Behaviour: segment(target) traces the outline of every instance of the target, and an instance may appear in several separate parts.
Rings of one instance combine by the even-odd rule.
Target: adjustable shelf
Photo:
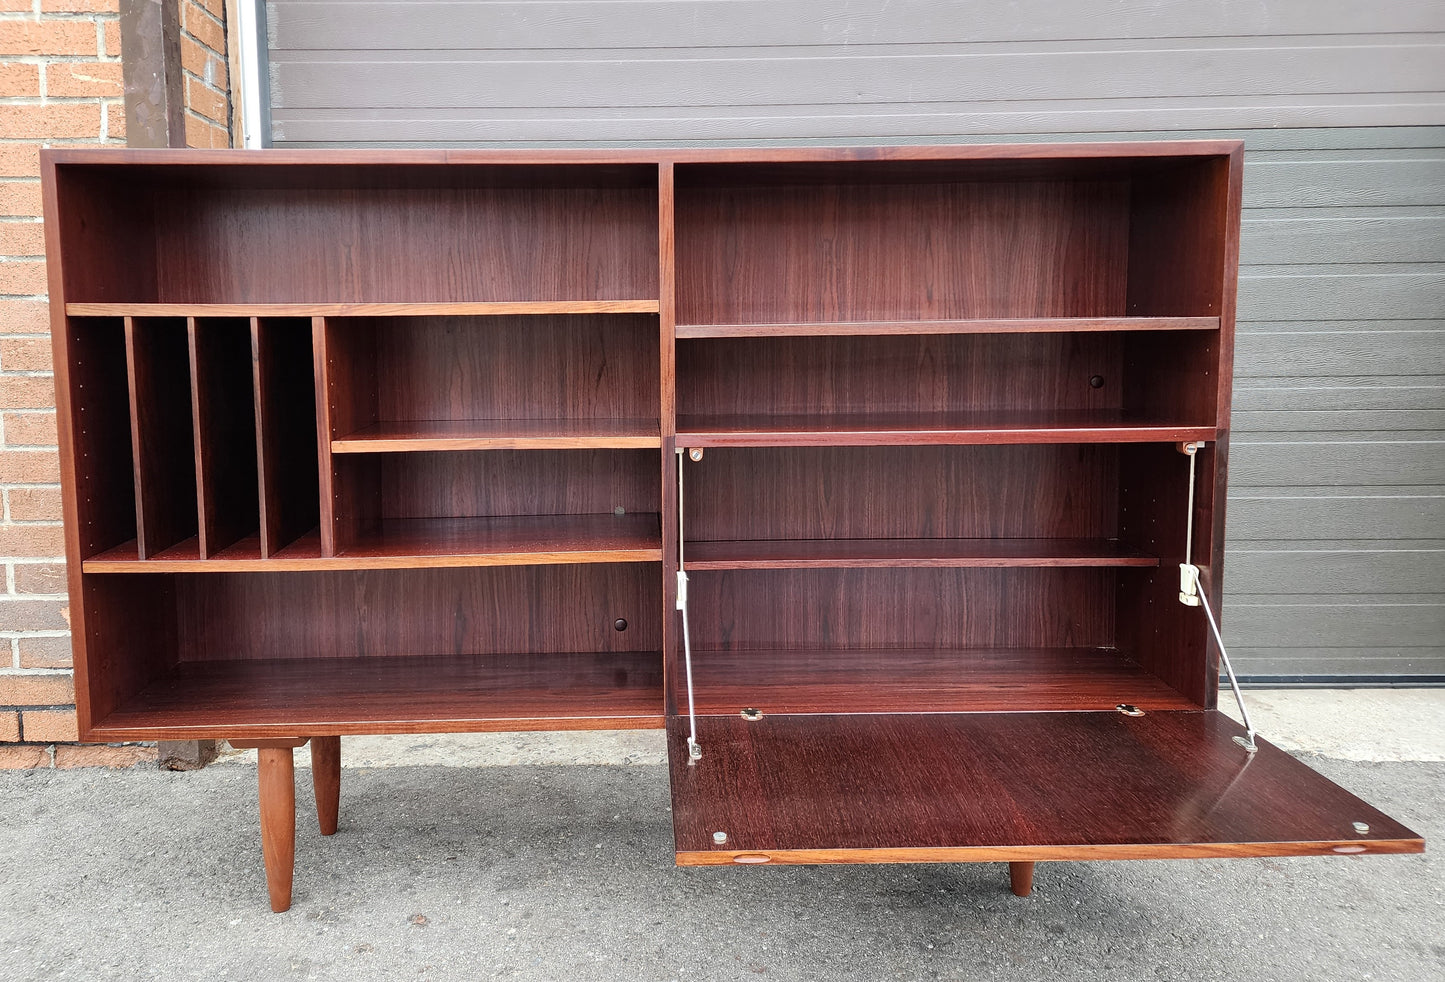
[[[1048,413],[1042,412],[971,411],[923,413],[838,413],[678,415],[677,441],[688,447],[763,447],[1038,444],[1067,443],[1152,443],[1215,440],[1214,426],[1130,418],[1119,411],[1106,409]]]
[[[67,303],[64,308],[68,316],[272,317],[468,316],[616,314],[621,313],[659,313],[659,302],[655,299],[583,300],[462,302],[270,303],[139,303],[113,302]]]
[[[662,444],[656,419],[576,419],[568,420],[468,419],[470,420],[383,422],[370,424],[331,441],[332,454],[432,451],[550,449],[621,449],[658,448]]]
[[[359,658],[295,658],[194,662],[177,665],[121,704],[96,725],[96,736],[113,740],[141,739],[138,733],[158,734],[164,738],[288,736],[297,732],[343,734],[650,728],[661,726],[661,662],[657,652],[579,653],[511,653],[478,655],[418,655]]]
[[[1158,558],[1111,539],[943,538],[871,539],[828,539],[687,541],[685,552],[688,570],[931,567],[1091,567],[1095,568],[1158,567]]]
[[[680,339],[723,339],[756,337],[867,336],[948,334],[1109,332],[1132,331],[1198,331],[1219,330],[1220,321],[1217,316],[1205,317],[1076,317],[883,320],[711,324],[677,324],[675,336]]]

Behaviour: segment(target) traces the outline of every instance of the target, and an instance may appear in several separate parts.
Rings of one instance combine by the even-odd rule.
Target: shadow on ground
[[[1445,977],[1445,868],[1436,856],[1040,864],[1033,898],[1010,895],[1004,863],[943,866],[674,868],[665,769],[654,766],[348,769],[344,772],[341,831],[325,841],[316,833],[306,775],[298,771],[299,834],[294,907],[282,916],[268,913],[260,858],[253,767],[228,766],[183,775],[150,770],[0,772],[0,980],[204,979],[208,980],[497,978],[539,980],[644,979],[943,979],[1439,980]],[[1445,763],[1352,763],[1314,758],[1309,763],[1435,841],[1445,832]]]

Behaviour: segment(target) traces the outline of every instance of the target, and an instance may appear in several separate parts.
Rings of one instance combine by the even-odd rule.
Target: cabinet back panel
[[[681,341],[677,346],[678,408],[680,414],[740,414],[930,412],[981,410],[1116,410],[1124,404],[1120,365],[1125,335],[1060,333],[873,337],[817,337]],[[1103,383],[1097,389],[1090,384],[1095,377]]]
[[[688,586],[694,649],[803,648],[982,648],[1110,646],[1114,643],[1114,571],[1086,569],[909,569],[785,570],[692,573]]]
[[[311,322],[306,319],[263,318],[253,320],[252,333],[261,506],[263,552],[269,556],[319,524],[319,506],[316,407]]]
[[[180,575],[175,577],[181,660],[350,657],[527,652],[600,652],[657,650],[660,646],[660,581],[655,564],[632,564],[450,569]],[[619,617],[627,622],[626,630],[615,629]]]
[[[68,387],[72,463],[75,473],[76,524],[72,533],[77,536],[82,558],[87,558],[136,537],[137,520],[129,405],[126,344],[123,322],[119,319],[68,318],[67,325],[68,372],[57,372],[56,381]]]
[[[764,187],[679,186],[677,194],[677,321],[683,324],[1121,315],[1125,310],[1129,195],[1127,180]]]
[[[214,189],[157,190],[154,195],[158,296],[125,296],[121,299],[169,302],[401,302],[644,299],[657,297],[657,196],[654,188],[428,189]]]
[[[656,316],[589,315],[579,316],[477,317],[429,317],[381,320],[376,323],[376,401],[379,418],[387,421],[495,419],[656,418],[658,413],[659,360]]]
[[[140,556],[145,559],[197,534],[199,518],[197,491],[188,326],[184,318],[126,318],[132,452],[136,462],[137,536]]]
[[[480,451],[362,455],[333,458],[343,481],[349,482],[357,475],[380,472],[380,515],[384,519],[613,513],[617,506],[632,512],[657,513],[659,497],[659,475],[656,450],[571,450],[567,451]]]
[[[1060,445],[709,449],[700,463],[686,462],[685,531],[688,540],[875,538],[1109,538],[1117,533],[1117,447],[1109,445]]]
[[[190,324],[191,360],[197,488],[200,505],[199,551],[202,556],[214,555],[244,537],[258,533],[260,521],[255,403],[250,319],[240,318],[193,318]]]

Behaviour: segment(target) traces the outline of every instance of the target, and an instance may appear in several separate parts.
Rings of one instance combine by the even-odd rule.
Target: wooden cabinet
[[[336,828],[337,737],[355,733],[667,727],[679,864],[1007,860],[1025,893],[1035,860],[1420,851],[1420,838],[1266,743],[1249,753],[1239,727],[1215,710],[1219,660],[1203,609],[1180,602],[1182,561],[1201,567],[1203,593],[1219,610],[1241,172],[1236,142],[824,150],[283,152],[46,151],[43,166],[80,728],[84,740],[224,738],[261,749],[262,822],[273,907],[289,905],[292,855],[291,748],[312,738],[324,830]]]

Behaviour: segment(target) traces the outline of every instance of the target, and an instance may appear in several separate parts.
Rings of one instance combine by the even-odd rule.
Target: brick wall
[[[135,751],[118,748],[113,754],[60,746],[76,739],[55,423],[37,152],[41,146],[121,146],[126,142],[118,0],[0,0],[0,508],[0,767],[103,762],[135,757]],[[223,0],[179,0],[187,143],[193,146],[229,146],[231,128]]]

